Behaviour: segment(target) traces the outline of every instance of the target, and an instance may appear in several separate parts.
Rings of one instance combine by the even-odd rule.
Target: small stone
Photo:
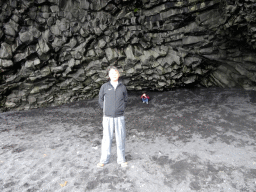
[[[59,7],[56,5],[52,6],[50,8],[53,13],[58,12],[59,12]]]
[[[15,103],[11,102],[6,102],[5,105],[6,107],[11,108],[15,107],[17,105]]]
[[[5,59],[11,59],[12,57],[12,49],[11,45],[8,44],[4,42],[4,43],[1,44],[0,53],[0,58]]]
[[[13,64],[12,60],[6,60],[0,59],[0,66],[5,67],[3,68],[7,68],[13,66]]]
[[[26,61],[25,66],[27,68],[33,68],[34,66],[34,61]]]
[[[28,31],[27,31],[23,33],[19,33],[19,37],[21,41],[21,42],[25,43],[29,43],[33,41],[33,35]]]

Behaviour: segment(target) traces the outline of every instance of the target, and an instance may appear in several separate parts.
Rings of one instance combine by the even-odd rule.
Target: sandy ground
[[[50,107],[25,111],[0,113],[0,192],[34,191],[57,192],[76,192],[93,191],[98,192],[113,191],[120,192],[124,191],[135,192],[187,192],[191,191],[214,192],[238,192],[242,191],[249,192],[256,192],[256,103],[255,92],[238,89],[202,88],[194,89],[181,89],[165,92],[147,92],[150,97],[149,104],[142,103],[140,99],[141,92],[129,92],[128,104],[125,113],[125,119],[127,132],[126,143],[126,156],[129,166],[122,169],[116,162],[116,144],[114,139],[112,146],[112,154],[110,162],[103,168],[97,168],[96,165],[100,160],[102,132],[102,112],[99,107],[97,98],[92,100],[76,102],[56,107]]]

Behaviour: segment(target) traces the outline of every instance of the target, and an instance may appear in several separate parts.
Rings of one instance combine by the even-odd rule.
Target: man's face
[[[119,74],[117,70],[111,69],[109,72],[109,76],[111,80],[111,81],[115,82],[118,81],[119,77]]]

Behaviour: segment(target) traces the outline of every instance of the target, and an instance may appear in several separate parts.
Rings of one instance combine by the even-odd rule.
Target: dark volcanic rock
[[[120,69],[121,79],[129,91],[134,90],[156,90],[161,91],[183,86],[226,87],[241,87],[248,90],[256,90],[256,58],[255,54],[256,44],[256,2],[252,0],[243,2],[238,0],[231,1],[221,0],[158,1],[140,0],[109,0],[93,1],[85,0],[71,1],[44,0],[28,1],[15,0],[17,1],[1,1],[0,6],[0,65],[0,103],[1,111],[12,109],[20,110],[49,105],[57,105],[76,100],[89,99],[95,97],[98,93],[100,86],[107,81],[107,66],[114,65]],[[19,91],[23,91],[25,96],[20,96]],[[27,83],[31,85],[23,90]],[[39,92],[41,97],[39,102]]]

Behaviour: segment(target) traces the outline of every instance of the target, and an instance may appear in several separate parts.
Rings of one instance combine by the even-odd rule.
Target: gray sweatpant
[[[109,117],[103,116],[103,123],[102,121],[103,129],[103,136],[101,150],[101,156],[100,163],[106,164],[109,163],[110,156],[111,152],[111,147],[113,136],[113,131],[115,127],[115,134],[117,149],[117,163],[120,164],[124,162],[126,162],[125,159],[125,141],[126,133],[125,124],[125,120],[124,116],[118,117]]]

